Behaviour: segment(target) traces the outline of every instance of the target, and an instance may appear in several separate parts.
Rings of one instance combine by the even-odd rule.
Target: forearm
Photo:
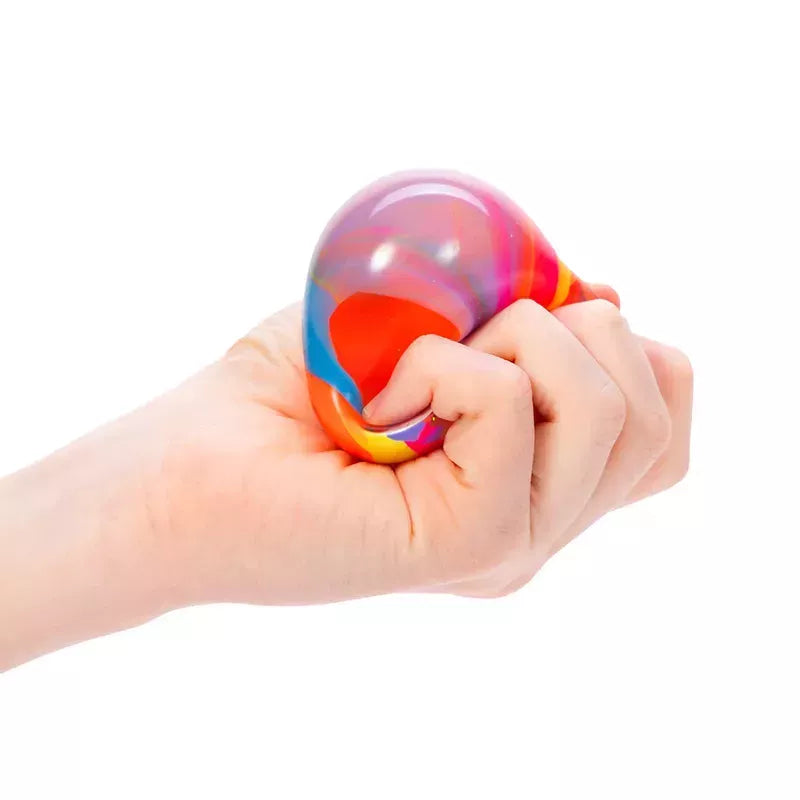
[[[0,479],[0,671],[55,649],[145,621],[169,608],[165,577],[148,550],[148,538],[155,529],[148,518],[147,498],[142,491],[142,459],[132,457],[131,437],[123,421],[82,439],[44,460],[13,475]]]

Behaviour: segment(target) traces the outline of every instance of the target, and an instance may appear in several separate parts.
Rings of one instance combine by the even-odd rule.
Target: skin
[[[431,405],[437,415],[453,421],[442,450],[393,468],[357,462],[336,447],[321,428],[309,404],[303,366],[299,304],[276,314],[235,344],[225,356],[166,395],[0,482],[0,668],[7,668],[69,644],[142,623],[166,611],[193,604],[227,601],[266,604],[324,603],[390,592],[440,592],[479,597],[500,597],[525,585],[549,558],[605,513],[674,485],[688,469],[693,374],[687,358],[676,349],[632,335],[610,290],[600,291],[607,298],[547,312],[531,301],[518,301],[461,344],[431,336],[419,338],[402,357],[389,384],[367,410],[376,425],[401,420]]]

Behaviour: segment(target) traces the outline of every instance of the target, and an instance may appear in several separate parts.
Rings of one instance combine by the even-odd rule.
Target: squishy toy
[[[567,268],[527,215],[499,191],[475,179],[450,172],[415,172],[389,176],[361,190],[333,217],[317,245],[308,275],[303,318],[304,355],[311,403],[323,427],[339,447],[360,459],[383,464],[399,463],[431,451],[440,445],[450,422],[436,418],[429,409],[412,419],[385,427],[369,426],[361,415],[366,404],[385,386],[404,351],[418,336],[433,334],[459,341],[517,299],[530,298],[549,310],[596,295]]]

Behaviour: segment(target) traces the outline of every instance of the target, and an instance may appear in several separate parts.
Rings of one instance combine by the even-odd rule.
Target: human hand
[[[684,475],[688,463],[693,374],[685,356],[671,348],[633,335],[614,304],[597,300],[548,312],[531,301],[519,301],[500,313],[462,345],[432,336],[418,339],[402,358],[388,386],[370,406],[370,421],[378,425],[406,418],[430,404],[438,416],[453,420],[441,451],[392,467],[357,462],[336,447],[319,424],[309,402],[302,353],[299,305],[272,316],[233,346],[225,356],[166,395],[0,483],[0,668],[82,639],[137,624],[170,609],[195,603],[233,601],[270,604],[317,603],[397,591],[440,592],[487,597],[503,595],[525,584],[549,557],[606,512],[671,486]]]
[[[464,345],[435,337],[422,337],[403,356],[388,387],[370,407],[372,423],[398,422],[431,405],[437,416],[454,420],[441,451],[394,467],[357,462],[336,447],[319,424],[308,401],[300,335],[299,305],[274,315],[235,345],[224,359],[176,393],[171,442],[154,494],[164,498],[157,539],[182,555],[172,558],[189,601],[232,600],[260,603],[324,602],[394,591],[429,591],[481,596],[502,595],[525,584],[550,556],[608,511],[671,486],[684,475],[688,464],[692,377],[689,361],[675,349],[633,336],[617,308],[606,300],[577,304],[549,313],[531,301],[519,301],[489,322]]]

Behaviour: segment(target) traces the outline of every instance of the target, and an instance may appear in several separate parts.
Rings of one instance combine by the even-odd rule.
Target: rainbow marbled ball
[[[306,369],[312,404],[324,428],[339,446],[360,459],[381,463],[399,463],[439,447],[448,424],[428,412],[413,420],[384,428],[369,427],[361,416],[364,406],[385,386],[401,354],[419,335],[435,334],[459,341],[518,298],[530,298],[549,309],[595,296],[563,263],[533,223],[513,202],[492,187],[467,176],[445,172],[417,172],[389,176],[363,189],[336,214],[322,235],[309,270],[303,322]]]

